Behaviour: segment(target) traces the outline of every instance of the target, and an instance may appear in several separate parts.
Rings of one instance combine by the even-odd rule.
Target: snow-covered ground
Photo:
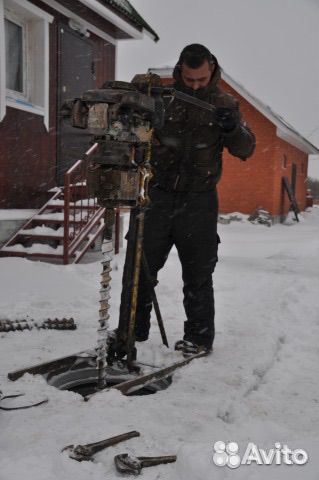
[[[36,320],[51,317],[74,317],[79,329],[75,331],[26,331],[0,334],[0,372],[1,390],[6,394],[22,391],[35,397],[48,396],[49,402],[39,407],[17,411],[0,411],[0,480],[109,480],[121,478],[114,468],[113,458],[115,454],[127,452],[136,455],[156,455],[177,454],[177,463],[142,469],[143,479],[194,480],[222,479],[259,480],[315,480],[317,471],[318,394],[316,380],[318,313],[318,241],[319,207],[302,215],[300,224],[272,226],[253,225],[245,220],[218,226],[221,238],[220,259],[214,277],[215,284],[217,332],[213,355],[195,361],[174,374],[173,383],[167,390],[148,396],[125,397],[116,391],[101,392],[85,403],[79,394],[49,387],[42,377],[27,375],[14,383],[6,379],[7,372],[94,347],[96,342],[100,261],[99,254],[94,254],[80,265],[60,266],[14,258],[0,258],[0,292],[1,318],[22,318],[28,315]],[[278,442],[291,448],[307,450],[310,459],[306,465],[242,465],[236,469],[216,466],[213,461],[213,446],[216,441],[237,442],[242,456],[249,441],[268,452]],[[158,294],[170,345],[181,338],[184,318],[182,303],[180,268],[177,253],[173,250],[161,275]],[[96,454],[96,461],[78,463],[60,451],[65,445],[95,442],[131,430],[139,430],[141,436]],[[150,341],[138,346],[138,358],[160,366],[180,358],[178,353],[161,345],[159,332],[154,318]],[[117,323],[122,268],[124,256],[124,251],[113,260],[112,285],[112,327]]]

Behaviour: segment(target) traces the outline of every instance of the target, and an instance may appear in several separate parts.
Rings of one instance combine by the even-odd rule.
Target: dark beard
[[[199,89],[195,90],[179,82],[176,86],[178,90],[195,98],[197,98],[201,100],[206,100],[209,95],[210,90],[209,86],[203,87]]]

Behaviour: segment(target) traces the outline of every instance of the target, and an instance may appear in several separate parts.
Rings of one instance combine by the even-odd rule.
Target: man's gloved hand
[[[237,111],[233,109],[231,109],[224,107],[220,107],[216,109],[215,114],[215,120],[222,130],[227,133],[232,131],[236,128],[239,123],[239,115]]]

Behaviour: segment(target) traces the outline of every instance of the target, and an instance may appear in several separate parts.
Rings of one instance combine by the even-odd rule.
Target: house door
[[[78,129],[72,127],[68,119],[63,119],[60,113],[61,107],[66,100],[82,95],[84,91],[95,87],[93,44],[91,40],[82,36],[65,25],[60,24],[59,29],[59,53],[58,86],[57,125],[57,185],[63,185],[64,178],[64,174],[83,154],[88,148],[92,136],[88,134],[86,130]]]

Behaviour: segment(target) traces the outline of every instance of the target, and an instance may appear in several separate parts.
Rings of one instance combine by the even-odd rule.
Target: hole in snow
[[[68,357],[49,365],[46,371],[42,373],[48,384],[62,390],[66,390],[73,391],[80,394],[84,397],[99,392],[97,380],[96,359],[95,355],[91,356],[76,356]],[[137,377],[137,375],[128,373],[126,368],[113,366],[107,368],[106,383],[106,389],[112,386]],[[163,379],[157,380],[129,394],[130,396],[137,395],[145,395],[154,394],[169,387],[172,382],[172,377],[169,376]]]

